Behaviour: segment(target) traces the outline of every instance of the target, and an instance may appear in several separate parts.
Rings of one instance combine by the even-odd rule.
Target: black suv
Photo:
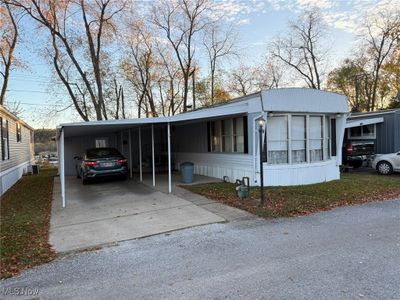
[[[375,149],[373,141],[348,141],[345,145],[343,149],[343,154],[342,156],[343,164],[350,166],[354,168],[358,168],[362,166],[364,161],[366,161],[370,158],[375,154]]]

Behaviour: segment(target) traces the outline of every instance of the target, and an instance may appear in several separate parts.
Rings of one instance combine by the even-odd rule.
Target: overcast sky
[[[400,6],[400,0],[272,0],[259,1],[255,0],[242,1],[237,0],[218,1],[218,9],[222,10],[226,19],[234,22],[239,33],[239,47],[242,60],[253,64],[261,63],[261,59],[266,51],[267,45],[275,35],[286,33],[288,21],[295,21],[302,10],[315,7],[320,9],[329,32],[329,42],[331,46],[332,66],[338,63],[344,58],[350,55],[352,49],[357,39],[357,33],[359,23],[365,15],[371,14],[383,7],[387,8]],[[25,66],[24,70],[16,70],[12,72],[9,84],[7,100],[11,102],[21,102],[23,109],[22,117],[31,125],[36,128],[53,127],[62,122],[80,121],[70,108],[59,115],[55,118],[51,118],[45,113],[55,107],[60,109],[67,106],[59,102],[63,97],[67,97],[66,92],[61,86],[54,92],[51,79],[53,75],[51,67],[47,65],[38,52],[40,47],[41,40],[37,33],[32,22],[24,20],[25,30],[23,36],[24,42],[17,48],[17,54],[24,62]]]

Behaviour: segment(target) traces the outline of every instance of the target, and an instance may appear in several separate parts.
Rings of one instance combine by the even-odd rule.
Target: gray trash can
[[[184,183],[192,183],[193,181],[194,164],[191,162],[184,162],[180,164],[181,176],[181,181]]]

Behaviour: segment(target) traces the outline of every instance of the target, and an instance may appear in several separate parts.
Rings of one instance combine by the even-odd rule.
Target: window
[[[288,116],[276,116],[268,118],[267,123],[267,136],[268,140],[267,147],[267,162],[273,164],[277,164],[288,163]]]
[[[279,115],[269,116],[266,123],[267,129],[266,135],[267,159],[268,164],[283,164],[287,163],[292,164],[321,161],[329,159],[332,155],[332,149],[336,144],[332,145],[335,137],[332,132],[335,128],[335,124],[329,116],[311,115]]]
[[[232,140],[233,134],[232,130],[233,128],[232,123],[232,119],[227,119],[229,120],[222,120],[221,123],[221,127],[222,147],[222,152],[231,152],[233,151],[232,144]]]
[[[17,123],[16,124],[16,138],[17,142],[21,142],[22,140],[22,133],[21,124]]]
[[[376,124],[368,124],[370,125],[365,125],[361,126],[353,127],[348,131],[348,138],[351,139],[375,139],[376,137],[375,133],[376,131]]]
[[[326,116],[324,120],[325,121],[324,128],[324,137],[323,135],[324,140],[323,147],[323,159],[325,160],[331,157],[331,152],[330,154],[331,148],[331,139],[330,134],[331,136],[330,124],[330,120],[329,116]]]
[[[108,138],[106,137],[102,137],[100,138],[96,138],[95,143],[95,147],[98,148],[103,148],[108,147]]]
[[[221,122],[219,121],[214,121],[216,122],[211,122],[211,152],[220,152],[221,150]]]
[[[233,120],[232,118],[233,124],[233,152],[237,152],[242,153],[244,152],[244,129],[243,118],[234,118]]]
[[[247,136],[247,117],[239,117],[235,118],[213,121],[209,123],[209,142],[210,144],[209,151],[213,152],[240,153],[247,153],[246,134]]]
[[[2,154],[2,160],[8,160],[9,158],[9,137],[8,120],[6,120],[2,118],[0,118],[1,128],[1,136]]]
[[[323,158],[322,148],[323,140],[323,127],[322,120],[323,120],[321,116],[310,116],[309,131],[309,141],[310,161],[312,162],[317,161],[321,161]]]
[[[307,136],[306,135],[306,116],[292,116],[291,123],[291,141],[292,163],[297,163],[306,162],[306,140]]]

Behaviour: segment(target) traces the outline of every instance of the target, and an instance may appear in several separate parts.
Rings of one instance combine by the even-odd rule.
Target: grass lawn
[[[251,188],[249,199],[240,200],[236,195],[235,185],[230,183],[220,183],[202,184],[182,187],[211,199],[248,211],[261,217],[269,218],[297,216],[334,208],[340,206],[350,205],[368,202],[400,198],[400,174],[394,174],[390,176],[382,176],[371,172],[343,173],[340,180],[317,184],[301,186],[285,187],[273,187],[265,188],[265,200],[266,204],[264,208],[259,207],[260,192],[258,187]]]
[[[1,200],[0,241],[0,255],[1,269],[0,278],[6,278],[12,276],[27,268],[47,262],[53,259],[55,255],[48,242],[53,182],[53,178],[56,174],[56,169],[41,169],[40,175],[25,176],[3,195]]]

